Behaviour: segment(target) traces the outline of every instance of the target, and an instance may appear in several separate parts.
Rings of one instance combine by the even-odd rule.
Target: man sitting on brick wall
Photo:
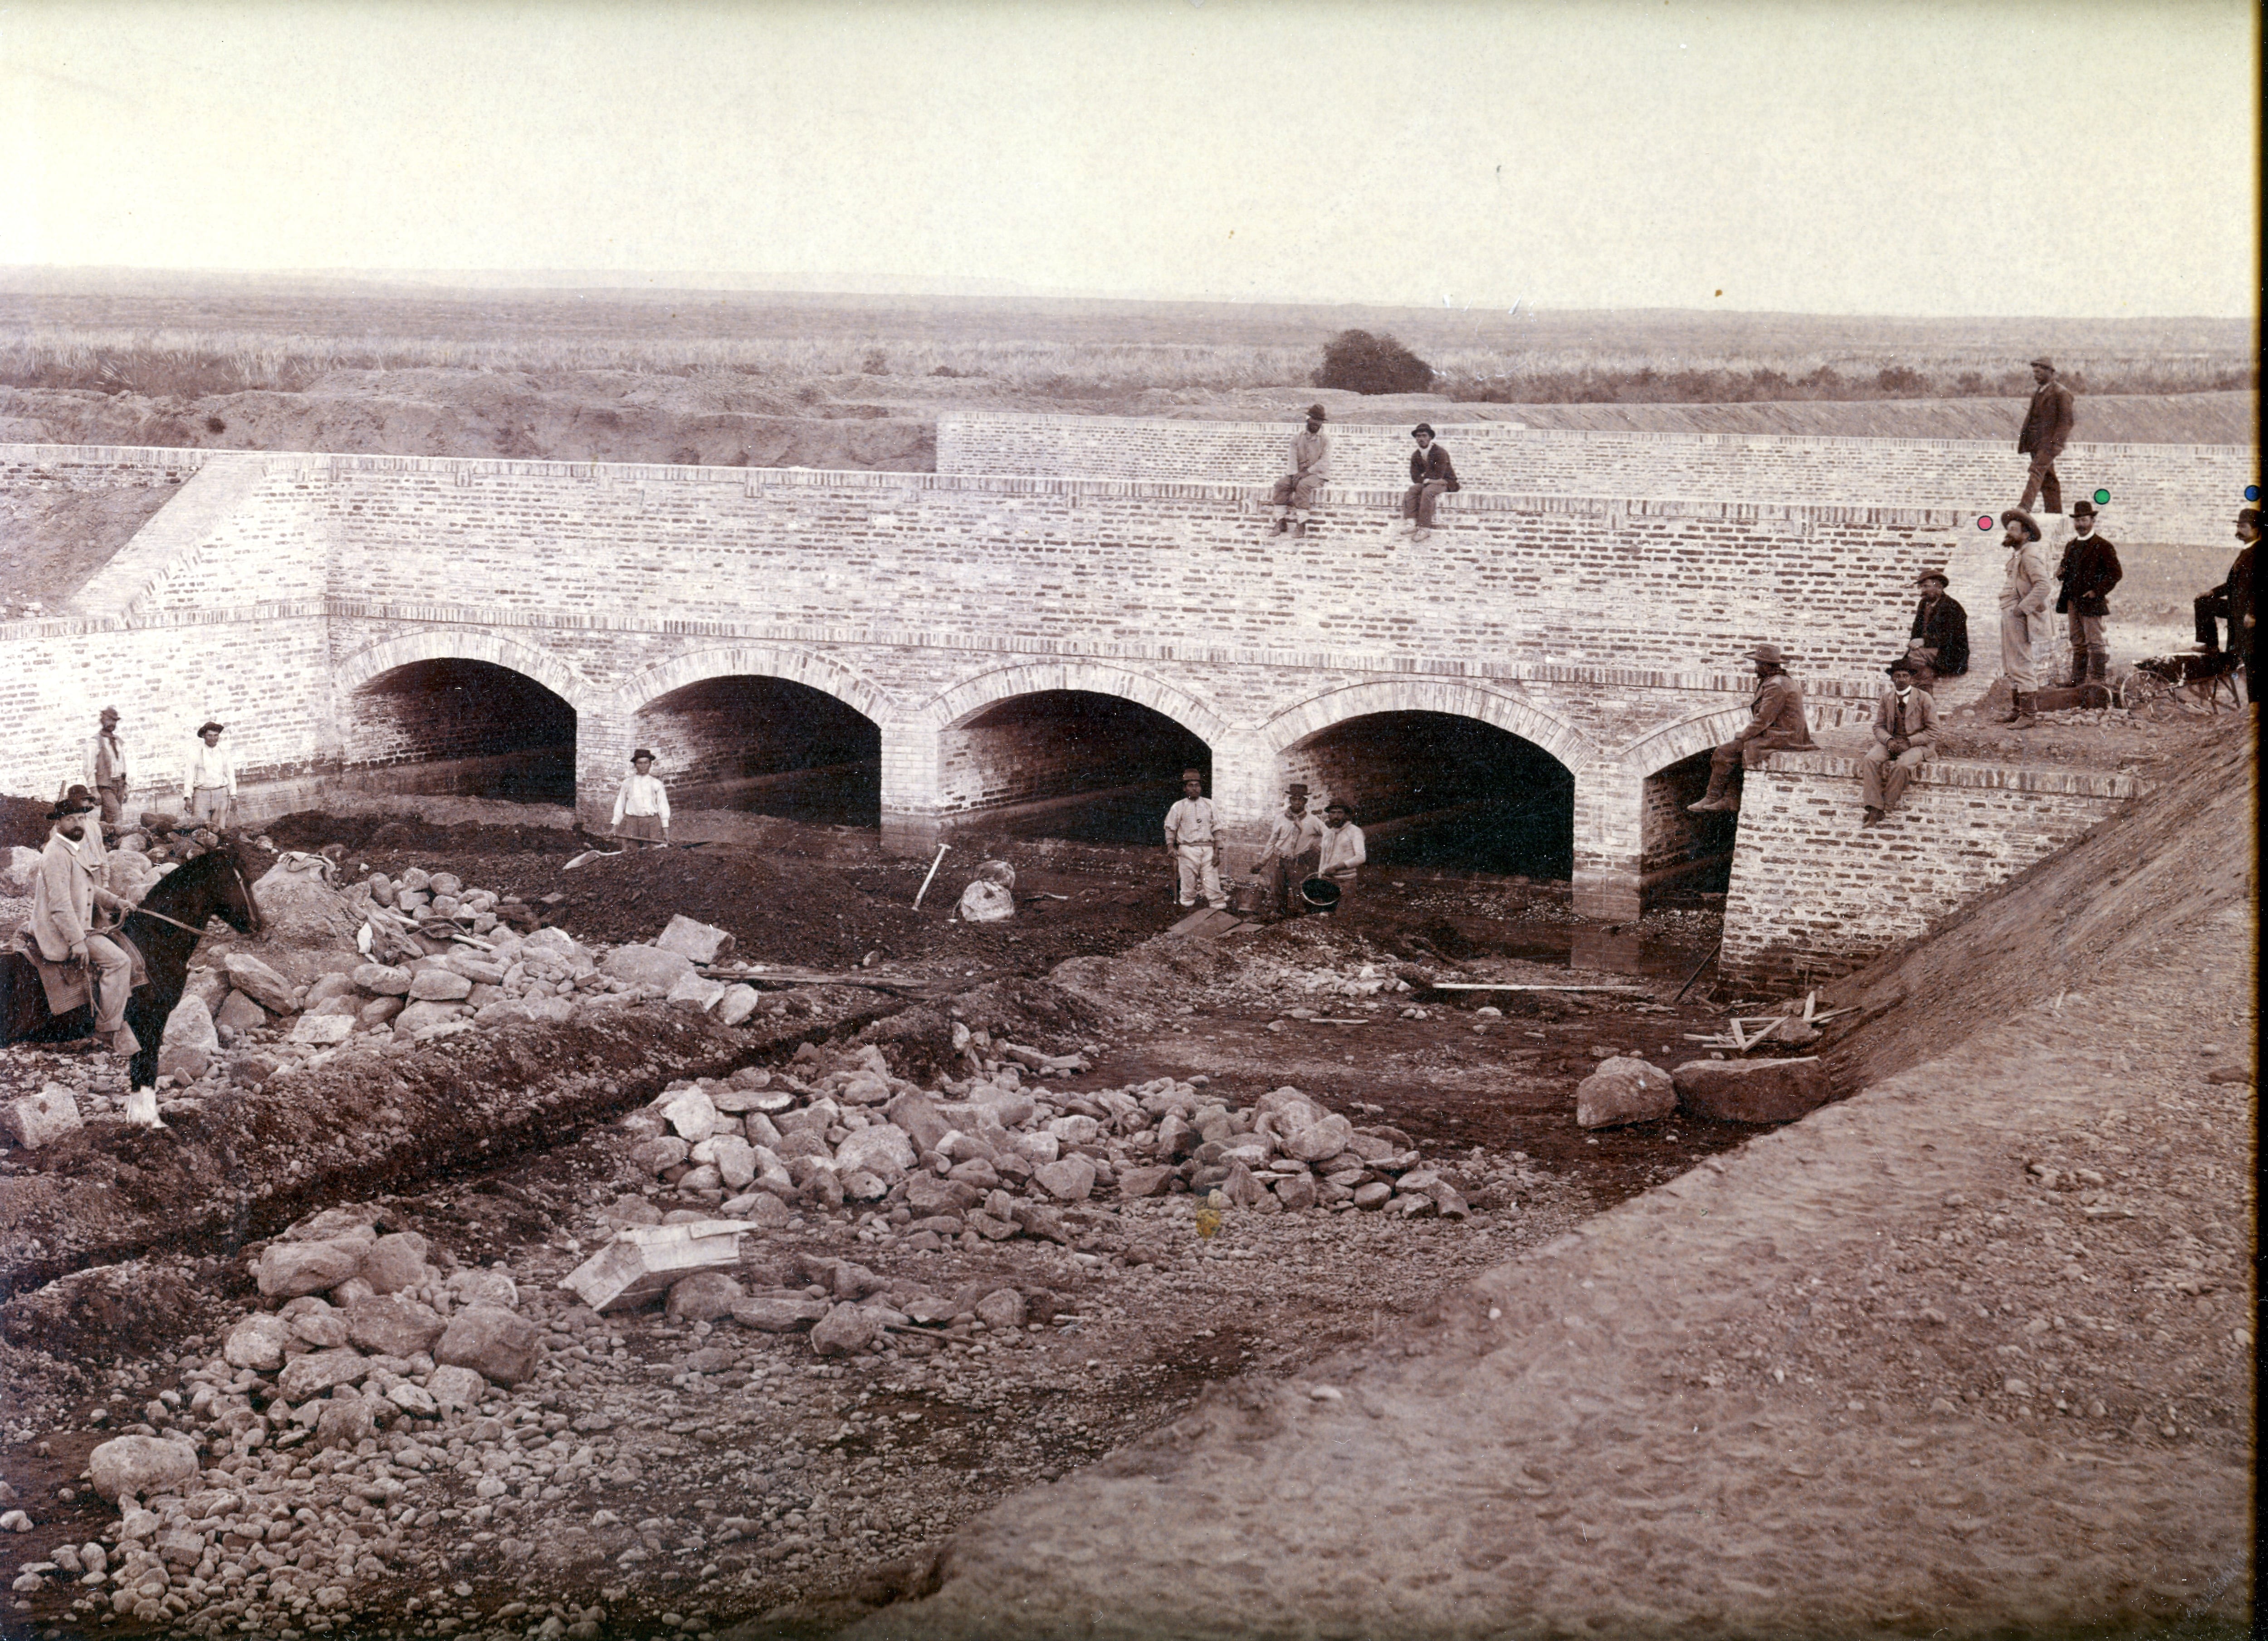
[[[1273,532],[1278,534],[1290,532],[1301,536],[1306,536],[1314,497],[1329,477],[1330,441],[1322,430],[1328,415],[1324,407],[1318,403],[1307,408],[1305,429],[1291,441],[1292,471],[1278,480],[1270,495],[1274,511]]]
[[[2254,557],[2260,534],[2258,508],[2247,506],[2236,514],[2235,535],[2242,545],[2224,581],[2194,600],[2195,627],[2199,645],[2208,655],[2221,650],[2216,618],[2227,620],[2228,632],[2228,651],[2239,657],[2245,671],[2247,700],[2254,699],[2252,676],[2256,637]]]
[[[1863,757],[1862,772],[1863,827],[1877,824],[1896,806],[1914,771],[1933,755],[1939,724],[1932,695],[1916,685],[1915,674],[1903,659],[1888,668],[1893,687],[1879,699],[1873,733],[1874,743]]]
[[[1690,812],[1701,813],[1738,810],[1740,799],[1732,792],[1733,771],[1755,767],[1768,752],[1778,750],[1805,750],[1812,747],[1799,685],[1786,671],[1784,658],[1777,645],[1761,644],[1745,654],[1754,662],[1758,683],[1750,721],[1730,740],[1712,750],[1708,788],[1702,799],[1686,806]]]
[[[1911,631],[1911,638],[1930,652],[1929,663],[1938,677],[1962,676],[1968,669],[1970,656],[1965,608],[1948,595],[1948,579],[1943,572],[1933,569],[1923,572],[1916,580],[1922,590]]]
[[[1400,529],[1418,540],[1429,536],[1435,525],[1436,503],[1440,495],[1460,490],[1460,484],[1447,448],[1435,441],[1435,432],[1430,424],[1419,423],[1411,432],[1417,446],[1410,459],[1410,484],[1404,494]]]

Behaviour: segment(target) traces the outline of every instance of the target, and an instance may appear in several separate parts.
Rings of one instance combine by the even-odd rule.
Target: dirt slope
[[[158,485],[72,492],[0,490],[0,617],[55,613],[178,492],[172,486]]]
[[[946,1637],[1948,1635],[2243,1634],[2250,1613],[2251,1149],[2249,762],[2233,743],[2205,750],[2128,816],[2023,877],[1928,947],[1852,979],[1850,994],[1874,998],[1903,974],[1906,1015],[1865,1026],[1844,1051],[1893,1076],[1625,1205],[1444,1297],[1431,1317],[1285,1383],[1247,1378],[1161,1433],[979,1518],[953,1542],[934,1596],[875,1613],[851,1632],[869,1641]],[[2050,957],[2015,935],[2045,931]]]

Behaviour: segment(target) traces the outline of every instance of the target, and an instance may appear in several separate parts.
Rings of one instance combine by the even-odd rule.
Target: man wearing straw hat
[[[1166,851],[1176,865],[1179,904],[1185,907],[1194,906],[1200,887],[1207,905],[1215,910],[1226,910],[1227,898],[1221,883],[1219,862],[1218,824],[1212,802],[1203,795],[1201,771],[1188,768],[1182,775],[1182,797],[1171,806],[1164,820]]]
[[[198,730],[198,743],[191,754],[183,783],[187,796],[185,818],[189,826],[223,830],[229,822],[237,789],[237,775],[232,755],[218,746],[225,726],[209,719]]]
[[[655,754],[643,747],[637,749],[632,757],[633,773],[623,780],[614,805],[612,821],[614,834],[641,847],[666,847],[671,811],[663,782],[652,773]]]
[[[1306,536],[1313,498],[1328,479],[1329,469],[1329,440],[1322,430],[1328,415],[1324,407],[1317,403],[1308,407],[1304,431],[1291,440],[1292,471],[1277,480],[1270,499],[1274,512],[1273,533]]]
[[[1812,747],[1800,686],[1787,672],[1783,654],[1776,645],[1760,644],[1745,654],[1754,664],[1757,681],[1750,721],[1729,740],[1712,750],[1708,788],[1701,799],[1686,806],[1690,813],[1731,812],[1740,808],[1740,798],[1733,790],[1734,770],[1754,768],[1768,752],[1778,750],[1801,750]]]
[[[2039,686],[2038,655],[2049,640],[2049,607],[2056,588],[2040,548],[2042,530],[2031,515],[2021,508],[2010,508],[2000,515],[2008,557],[1999,597],[2002,671],[2009,679],[2012,693],[2011,709],[1997,721],[2021,729],[2034,726],[2033,701]]]

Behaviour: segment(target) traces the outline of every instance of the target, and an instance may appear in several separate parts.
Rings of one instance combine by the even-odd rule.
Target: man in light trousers
[[[2013,695],[2011,710],[1997,721],[2021,729],[2034,727],[2034,697],[2039,686],[2038,656],[2051,641],[2051,605],[2057,588],[2041,550],[2042,530],[2030,514],[2020,508],[2010,508],[1999,515],[2004,528],[2003,545],[2008,551],[1999,597],[2002,671],[2009,679]]]
[[[1198,769],[1185,770],[1182,779],[1183,796],[1168,809],[1164,824],[1166,849],[1176,866],[1179,905],[1192,907],[1201,887],[1206,905],[1216,910],[1226,910],[1228,900],[1220,879],[1217,820],[1212,802],[1202,795],[1202,777]]]

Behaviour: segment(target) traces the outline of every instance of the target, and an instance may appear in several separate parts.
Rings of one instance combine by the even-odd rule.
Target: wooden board
[[[1168,934],[1191,938],[1210,939],[1224,935],[1239,927],[1241,921],[1233,912],[1202,907],[1179,920],[1167,930]]]

